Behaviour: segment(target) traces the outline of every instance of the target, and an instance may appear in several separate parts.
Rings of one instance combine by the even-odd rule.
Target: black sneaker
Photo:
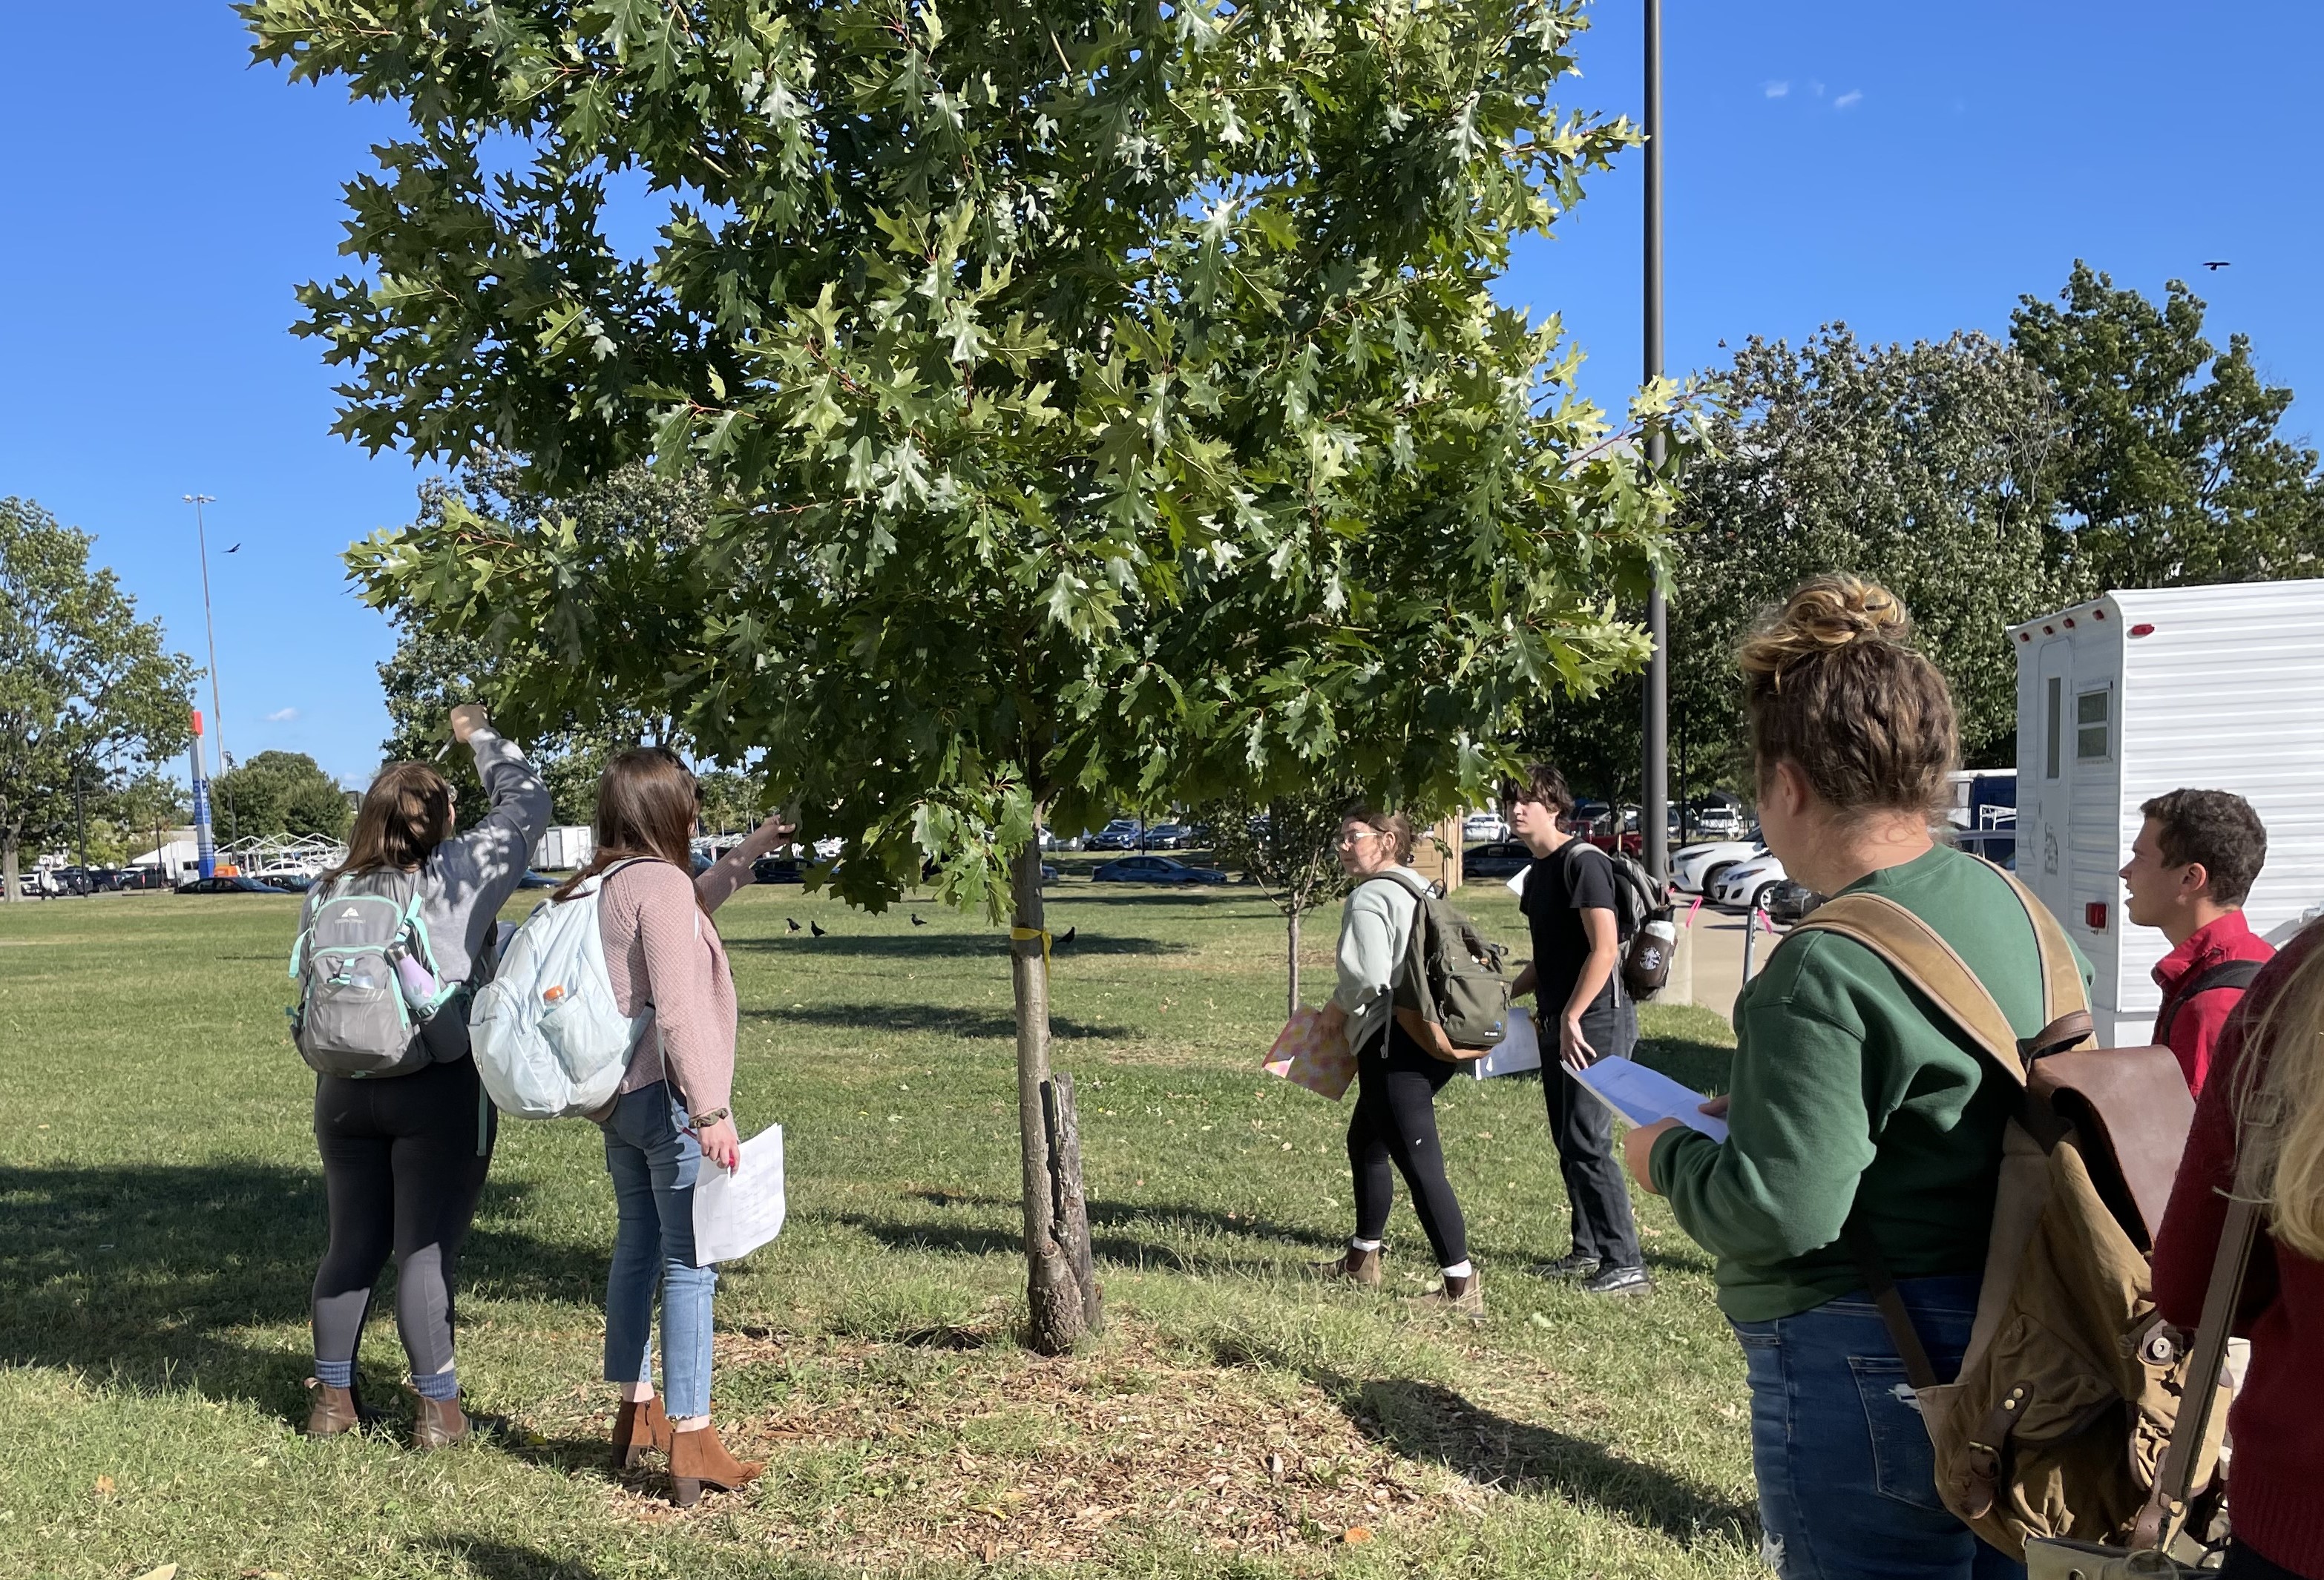
[[[1601,1265],[1600,1258],[1576,1253],[1527,1269],[1532,1276],[1551,1281],[1571,1281],[1586,1279],[1598,1272]]]
[[[1643,1266],[1609,1267],[1582,1283],[1581,1288],[1586,1293],[1608,1296],[1641,1294],[1649,1291],[1653,1287],[1651,1279]]]

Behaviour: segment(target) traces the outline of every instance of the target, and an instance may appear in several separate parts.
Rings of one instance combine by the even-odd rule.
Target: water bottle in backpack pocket
[[[457,987],[442,987],[424,924],[420,919],[418,875],[392,869],[342,877],[310,893],[290,960],[290,976],[299,986],[299,1002],[289,1011],[293,1041],[306,1063],[319,1072],[345,1078],[390,1077],[410,1073],[432,1061],[419,1029],[447,1003]],[[428,985],[416,997],[405,979]]]

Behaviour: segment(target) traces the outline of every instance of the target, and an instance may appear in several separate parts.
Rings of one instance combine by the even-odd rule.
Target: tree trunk
[[[0,883],[5,883],[5,902],[16,903],[23,900],[19,878],[20,845],[17,837],[12,833],[0,841]]]
[[[1287,914],[1287,984],[1286,1021],[1297,1012],[1301,1004],[1301,978],[1300,953],[1302,932],[1302,916],[1296,902]]]
[[[1077,1140],[1070,1198],[1065,1191],[1058,1145],[1052,1142],[1051,1106],[1056,1101],[1050,1081],[1047,971],[1042,936],[1045,922],[1038,835],[1018,854],[1013,877],[1012,978],[1017,1015],[1019,1088],[1025,1241],[1028,1258],[1031,1347],[1045,1355],[1068,1354],[1094,1325],[1093,1282],[1085,1290],[1075,1271],[1090,1260],[1085,1208],[1079,1191]],[[1070,1135],[1070,1089],[1058,1110],[1060,1140]],[[1069,1237],[1078,1225],[1077,1243]]]

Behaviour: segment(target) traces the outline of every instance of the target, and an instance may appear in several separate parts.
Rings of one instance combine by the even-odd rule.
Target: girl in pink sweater
[[[606,1295],[605,1378],[622,1389],[612,1445],[616,1468],[628,1467],[649,1447],[669,1453],[675,1502],[690,1507],[706,1486],[733,1491],[754,1480],[761,1466],[733,1459],[711,1423],[712,1308],[716,1266],[696,1266],[692,1193],[704,1161],[730,1171],[737,1164],[740,1135],[730,1109],[738,1012],[730,969],[710,913],[750,879],[752,861],[791,838],[792,828],[772,818],[706,872],[691,877],[690,839],[700,810],[696,782],[675,753],[649,748],[618,755],[600,776],[594,860],[556,894],[565,900],[586,880],[608,871],[599,910],[605,960],[621,1013],[652,1012],[613,1103],[599,1116],[620,1216]],[[664,1406],[651,1384],[650,1336],[657,1288],[660,1291]]]

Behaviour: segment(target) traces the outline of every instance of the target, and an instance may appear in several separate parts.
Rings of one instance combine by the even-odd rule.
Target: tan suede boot
[[[361,1423],[352,1389],[334,1387],[311,1377],[304,1383],[313,1396],[304,1435],[309,1438],[327,1438],[357,1430]]]
[[[1342,1257],[1308,1264],[1311,1276],[1326,1281],[1346,1281],[1366,1288],[1378,1289],[1382,1281],[1382,1254],[1379,1249],[1361,1250],[1351,1245]]]
[[[470,1435],[471,1422],[457,1399],[439,1401],[410,1391],[413,1406],[413,1416],[409,1445],[413,1450],[424,1452],[448,1447],[466,1439]]]
[[[724,1447],[713,1424],[691,1430],[673,1431],[670,1461],[673,1502],[683,1509],[694,1506],[706,1488],[729,1492],[740,1489],[757,1478],[762,1470],[761,1463],[736,1461]]]
[[[1445,1276],[1440,1288],[1417,1298],[1421,1305],[1462,1317],[1473,1323],[1482,1323],[1485,1316],[1480,1277],[1473,1270],[1471,1273],[1462,1277]]]
[[[641,1401],[622,1401],[619,1405],[612,1434],[613,1468],[618,1471],[634,1467],[648,1448],[668,1454],[671,1448],[672,1429],[658,1394]]]

